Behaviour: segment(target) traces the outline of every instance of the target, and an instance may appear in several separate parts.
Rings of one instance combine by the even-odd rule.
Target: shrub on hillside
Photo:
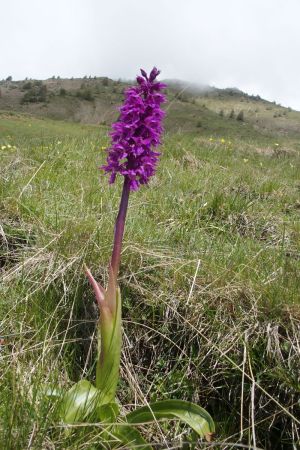
[[[232,109],[229,115],[229,118],[232,119],[235,117],[234,109]]]
[[[175,99],[176,97],[179,101],[184,102],[188,102],[188,98],[186,94],[182,93],[180,93],[182,94],[179,93],[175,94]]]
[[[92,90],[85,88],[87,89],[82,89],[78,91],[77,90],[76,96],[81,99],[89,101],[93,101],[94,99],[94,97],[91,91]]]
[[[242,109],[238,114],[236,118],[236,120],[240,121],[244,121],[244,113]]]
[[[47,100],[47,86],[42,84],[41,82],[35,82],[33,86],[25,93],[21,101],[21,104],[32,103],[46,102]]]
[[[23,90],[28,90],[32,88],[33,84],[31,81],[27,81],[29,82],[24,83],[22,87]]]
[[[60,88],[59,95],[64,97],[64,95],[65,97],[67,93],[66,89],[62,88]]]

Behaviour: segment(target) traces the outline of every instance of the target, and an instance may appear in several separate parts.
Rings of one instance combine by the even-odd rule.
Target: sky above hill
[[[80,77],[86,75],[108,76],[112,78],[133,79],[141,66],[148,70],[155,65],[162,70],[161,78],[173,78],[223,87],[237,87],[251,94],[258,94],[263,97],[300,110],[300,25],[300,0],[180,0],[26,0],[0,0],[1,12],[0,43],[0,79],[10,75],[15,79],[33,78],[44,79],[54,75],[64,77]]]

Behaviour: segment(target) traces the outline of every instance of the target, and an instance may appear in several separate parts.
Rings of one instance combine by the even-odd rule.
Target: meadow
[[[125,411],[150,399],[179,398],[194,401],[207,409],[216,422],[217,432],[213,443],[199,442],[196,448],[294,450],[299,444],[300,382],[299,378],[300,302],[299,144],[296,138],[269,132],[260,133],[249,124],[230,122],[208,112],[202,106],[201,126],[183,130],[167,126],[158,173],[150,185],[131,195],[123,250],[120,283],[124,303],[123,346],[119,399]],[[83,271],[83,262],[87,263],[97,277],[105,283],[115,220],[122,182],[110,187],[98,168],[105,161],[105,150],[109,142],[108,127],[60,121],[18,113],[1,112],[0,117],[0,269],[1,364],[0,389],[0,446],[3,450],[34,449],[94,450],[105,447],[101,439],[101,425],[87,423],[66,427],[58,421],[56,403],[41,394],[45,385],[67,386],[83,377],[94,378],[95,330],[97,315],[92,293]],[[187,429],[174,422],[173,427],[162,424],[143,428],[155,448],[189,448]],[[177,102],[172,121],[182,121]],[[195,123],[195,103],[190,106]]]

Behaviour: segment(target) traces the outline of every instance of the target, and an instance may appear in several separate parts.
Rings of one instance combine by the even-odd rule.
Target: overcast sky
[[[141,66],[148,70],[154,65],[161,69],[163,78],[174,78],[214,85],[218,87],[237,87],[251,94],[258,94],[263,97],[300,110],[300,0],[82,0],[0,0],[1,25],[0,30],[0,79],[12,75],[14,79],[34,78],[43,79],[56,75],[63,77],[80,77],[86,75],[132,79]]]

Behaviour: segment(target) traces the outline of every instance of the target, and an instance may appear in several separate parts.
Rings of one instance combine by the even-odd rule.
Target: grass
[[[119,398],[126,411],[148,399],[181,398],[195,401],[208,409],[218,424],[215,448],[239,448],[294,449],[299,443],[299,320],[300,316],[299,279],[300,258],[299,193],[299,151],[292,140],[260,134],[248,125],[234,123],[225,135],[226,120],[212,115],[207,128],[166,134],[158,172],[151,185],[131,195],[123,254],[120,283],[124,301],[124,344]],[[20,114],[3,113],[0,118],[1,194],[0,212],[1,320],[1,440],[3,449],[101,449],[101,428],[86,424],[65,432],[58,420],[55,402],[48,402],[41,393],[42,386],[51,383],[67,386],[83,377],[94,378],[95,326],[97,315],[92,294],[82,271],[83,262],[87,263],[100,280],[105,280],[121,186],[120,182],[110,187],[97,169],[104,160],[108,140],[106,127],[95,127],[36,118]],[[160,448],[183,448],[188,432],[174,423],[174,427],[146,428],[149,438]],[[196,448],[207,448],[203,442]]]

